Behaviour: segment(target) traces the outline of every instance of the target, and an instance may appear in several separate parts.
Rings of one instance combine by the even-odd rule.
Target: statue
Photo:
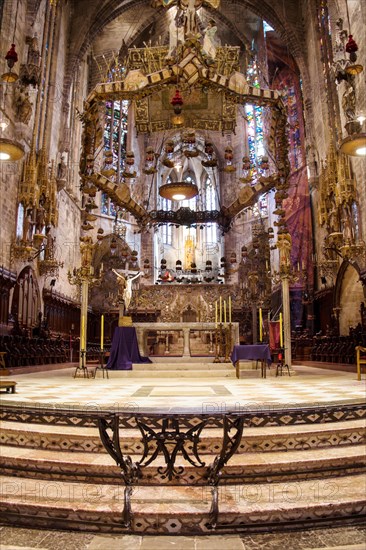
[[[206,28],[204,31],[203,52],[213,59],[215,59],[217,46],[217,41],[215,36],[217,31],[217,27],[215,21],[212,19],[210,19]]]
[[[175,17],[172,20],[169,26],[169,49],[167,57],[172,57],[176,53],[177,45],[184,42],[184,18],[181,11],[177,10]]]
[[[57,179],[56,177],[57,185],[57,190],[59,191],[63,189],[66,185],[67,177],[67,168],[66,164],[64,160],[64,156],[62,155],[60,159],[60,161],[57,168]]]
[[[38,38],[36,33],[33,37],[27,37],[26,42],[28,46],[27,64],[30,64],[38,66],[39,65],[40,55],[38,44]]]
[[[33,219],[33,213],[32,209],[27,209],[23,224],[23,235],[22,240],[26,242],[28,241],[32,241],[33,227],[34,224]]]
[[[140,276],[143,272],[138,272],[135,276],[129,277],[126,275],[118,273],[114,268],[112,270],[118,278],[119,289],[119,293],[122,297],[124,302],[125,310],[128,310],[132,297],[132,282]]]
[[[29,93],[22,85],[16,89],[15,102],[15,108],[16,112],[15,114],[16,120],[21,122],[24,124],[28,124],[32,114],[32,104],[29,99]]]
[[[198,30],[197,21],[197,10],[202,6],[202,0],[180,0],[179,4],[181,8],[184,12],[185,18],[184,28],[185,32],[185,37],[190,37],[193,35],[197,34]]]
[[[41,198],[37,209],[36,212],[36,222],[35,222],[37,234],[41,234],[43,230],[45,223],[45,215],[44,200],[45,199]]]

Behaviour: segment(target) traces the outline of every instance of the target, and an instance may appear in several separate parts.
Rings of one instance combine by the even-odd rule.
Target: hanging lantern
[[[18,60],[18,55],[16,51],[15,50],[15,44],[11,44],[11,48],[10,49],[7,53],[5,57],[8,67],[11,69]]]
[[[173,168],[174,166],[173,156],[174,152],[174,145],[175,145],[173,140],[167,140],[164,147],[165,155],[163,159],[162,160],[162,164],[167,167],[169,168]]]
[[[347,53],[349,53],[350,60],[351,62],[355,62],[357,58],[357,57],[356,53],[358,49],[358,45],[357,44],[353,38],[353,35],[349,35],[349,38],[345,48]]]
[[[201,161],[201,164],[205,167],[213,167],[217,166],[217,159],[215,158],[214,151],[214,147],[212,142],[206,139],[205,144],[205,152],[207,156],[207,159]]]
[[[149,174],[153,174],[157,171],[154,165],[155,159],[155,153],[153,147],[149,146],[146,150],[145,157],[145,164],[144,173],[148,175]]]
[[[234,252],[232,252],[230,256],[230,262],[231,264],[235,264],[237,261],[236,253]]]
[[[184,102],[179,90],[180,89],[176,89],[175,94],[170,102],[173,107],[175,115],[176,114],[180,114],[182,110],[182,106]]]
[[[129,150],[126,154],[126,156],[125,163],[127,168],[125,169],[123,173],[123,177],[127,178],[131,178],[131,179],[136,177],[136,171],[132,170],[132,166],[134,165],[135,161],[135,157],[134,152],[130,151]]]
[[[249,156],[244,156],[242,159],[242,177],[238,179],[243,183],[247,183],[251,181],[252,179],[252,167]]]
[[[105,177],[109,178],[116,174],[116,170],[113,167],[113,153],[111,150],[107,150],[105,151],[104,152],[104,166],[101,172]]]
[[[263,156],[260,161],[259,163],[259,167],[261,174],[264,178],[268,178],[269,174],[269,161],[268,157],[264,156]]]
[[[190,158],[197,157],[199,153],[196,147],[195,148],[196,140],[195,132],[191,131],[184,134],[183,139],[183,146],[185,147],[183,150],[183,154],[188,158]]]
[[[2,78],[2,80],[8,83],[12,83],[16,81],[18,79],[18,75],[14,72],[13,73],[12,69],[14,65],[18,60],[18,55],[16,51],[15,50],[15,44],[11,44],[11,47],[7,53],[5,57],[8,66],[10,70],[10,71],[3,74],[1,78]]]
[[[224,156],[225,160],[225,164],[224,171],[229,173],[235,171],[235,167],[233,164],[233,150],[231,146],[226,146]]]

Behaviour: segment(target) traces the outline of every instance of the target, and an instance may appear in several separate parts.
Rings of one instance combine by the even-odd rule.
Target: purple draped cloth
[[[268,344],[259,344],[255,345],[235,345],[233,351],[231,355],[231,359],[234,365],[239,359],[248,360],[265,360],[270,365],[272,361],[271,357],[270,348]]]
[[[151,361],[148,357],[144,357],[140,355],[136,333],[136,329],[133,327],[116,327],[113,336],[110,356],[106,368],[110,370],[132,370],[132,363],[151,363]]]

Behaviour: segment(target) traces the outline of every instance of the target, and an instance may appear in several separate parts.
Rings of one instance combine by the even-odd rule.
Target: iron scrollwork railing
[[[211,493],[212,497],[211,508],[209,514],[209,526],[214,529],[217,523],[219,511],[218,488],[221,478],[223,469],[230,459],[238,449],[242,438],[244,426],[244,416],[240,416],[234,417],[225,415],[223,418],[223,437],[221,451],[215,458],[212,464],[208,469],[207,476],[208,484],[211,488]]]
[[[158,473],[164,478],[171,482],[180,478],[184,472],[184,466],[176,464],[179,454],[187,462],[196,468],[203,468],[207,466],[200,456],[199,444],[201,432],[213,419],[209,416],[202,416],[199,423],[192,427],[185,427],[184,417],[173,415],[160,417],[160,422],[155,422],[153,428],[149,423],[148,417],[136,416],[135,420],[142,436],[143,449],[141,458],[134,463],[130,456],[122,452],[119,427],[121,418],[117,414],[99,419],[99,432],[104,447],[120,468],[123,481],[125,485],[124,498],[124,507],[122,515],[123,525],[128,528],[131,526],[132,519],[131,498],[134,486],[138,484],[142,476],[142,469],[150,465],[159,457],[163,457],[166,465],[157,467]],[[224,415],[222,419],[222,445],[219,453],[208,467],[204,477],[211,488],[212,500],[209,516],[209,526],[214,529],[216,525],[219,513],[218,502],[218,488],[223,468],[236,451],[240,443],[243,432],[244,420],[243,416],[236,417]]]

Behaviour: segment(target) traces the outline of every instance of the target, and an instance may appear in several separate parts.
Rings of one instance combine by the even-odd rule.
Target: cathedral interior
[[[285,363],[351,365],[356,372],[356,346],[366,347],[366,104],[364,63],[366,47],[366,3],[356,0],[107,0],[5,0],[1,3],[0,158],[1,181],[0,218],[0,344],[2,367],[12,372],[33,366],[98,360],[101,349],[109,353],[115,328],[146,325],[142,353],[153,359],[186,356],[185,326],[191,325],[189,356],[201,357],[227,356],[231,349],[217,350],[217,334],[224,334],[226,326],[236,325],[235,341],[225,339],[225,346],[265,344],[284,350]]]
[[[265,13],[257,4],[245,3],[239,9],[229,3],[195,2],[188,30],[185,6],[163,0],[141,11],[139,5],[89,3],[85,13],[84,2],[8,2],[2,6],[2,49],[5,57],[1,91],[2,142],[1,243],[1,333],[29,336],[40,334],[63,339],[80,335],[81,281],[85,267],[89,286],[87,340],[90,345],[99,340],[101,314],[105,315],[105,338],[110,341],[118,319],[120,296],[114,268],[130,276],[142,273],[134,283],[129,313],[134,322],[214,321],[214,300],[231,298],[233,321],[240,323],[240,342],[253,343],[259,340],[259,308],[262,312],[264,336],[268,342],[268,319],[278,319],[282,301],[281,277],[289,280],[291,333],[295,352],[310,356],[316,336],[365,339],[365,196],[364,75],[360,61],[363,55],[362,2],[341,6],[336,3],[294,4]],[[288,265],[281,265],[281,253],[289,255]],[[357,41],[348,38],[351,28]]]

